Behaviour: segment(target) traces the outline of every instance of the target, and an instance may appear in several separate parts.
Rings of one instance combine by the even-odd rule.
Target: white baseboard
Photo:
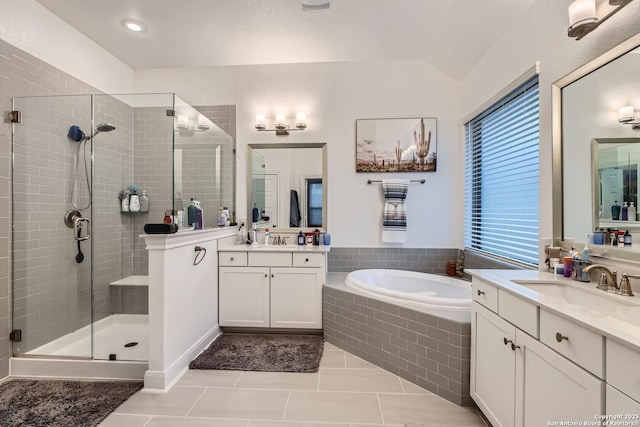
[[[147,370],[144,375],[144,387],[143,392],[154,393],[166,393],[175,385],[186,372],[191,361],[197,357],[221,332],[219,325],[216,324],[213,328],[204,335],[164,371],[155,371]]]

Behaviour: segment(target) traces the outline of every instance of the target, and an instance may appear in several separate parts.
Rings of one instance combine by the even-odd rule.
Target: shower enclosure
[[[199,199],[205,213],[205,226],[215,226],[219,207],[224,206],[234,211],[234,154],[235,106],[224,112],[232,119],[231,135],[205,116],[217,115],[221,108],[207,107],[193,108],[174,94],[136,94],[116,95],[92,94],[13,98],[13,110],[20,111],[21,121],[13,125],[12,221],[12,336],[14,356],[102,360],[147,361],[148,298],[147,293],[147,254],[141,234],[145,223],[162,223],[167,210],[181,211],[191,198]],[[120,196],[136,184],[139,195],[145,189],[150,201],[149,212],[122,212]]]

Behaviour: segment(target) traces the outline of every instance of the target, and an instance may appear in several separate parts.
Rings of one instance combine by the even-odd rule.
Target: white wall
[[[593,32],[578,42],[566,36],[566,29],[568,25],[567,8],[570,1],[546,0],[539,0],[521,19],[514,22],[512,27],[462,81],[461,92],[462,118],[470,114],[536,62],[541,61],[540,84],[540,237],[552,237],[552,112],[551,87],[552,83],[605,52],[614,46],[638,32],[640,19],[640,2],[635,0]]]
[[[0,0],[0,39],[5,41],[37,57],[47,63],[106,93],[127,93],[133,91],[133,70],[107,51],[56,16],[34,0]]]
[[[328,230],[332,235],[332,245],[339,247],[386,247],[379,237],[383,204],[381,185],[367,185],[365,180],[389,177],[426,178],[427,184],[410,186],[407,204],[409,234],[407,243],[400,246],[422,248],[456,248],[462,245],[462,159],[459,131],[459,86],[457,82],[422,61],[414,60],[371,62],[245,66],[232,68],[145,70],[135,73],[136,92],[175,91],[183,98],[194,105],[237,104],[237,207],[246,206],[246,147],[248,143],[283,142],[282,138],[269,133],[258,133],[253,129],[256,113],[265,113],[270,127],[276,112],[286,113],[292,126],[296,111],[307,112],[308,129],[303,132],[292,132],[285,142],[328,142]],[[438,171],[434,173],[382,175],[355,173],[355,120],[359,118],[396,118],[421,116],[438,118]]]

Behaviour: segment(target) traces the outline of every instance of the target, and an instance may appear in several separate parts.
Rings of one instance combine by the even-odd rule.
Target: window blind
[[[539,183],[539,108],[538,75],[530,79],[465,124],[465,247],[531,265],[538,265]]]

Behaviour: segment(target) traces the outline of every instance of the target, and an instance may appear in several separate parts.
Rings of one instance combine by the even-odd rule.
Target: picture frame
[[[356,119],[356,172],[435,172],[437,168],[437,117],[421,117],[415,118]]]

